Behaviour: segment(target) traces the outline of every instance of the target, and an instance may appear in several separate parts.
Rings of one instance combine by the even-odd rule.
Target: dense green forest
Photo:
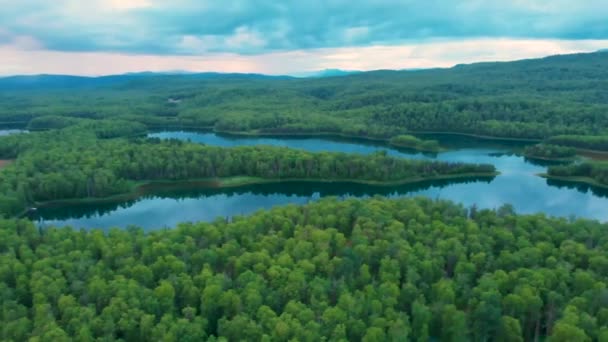
[[[70,83],[58,75],[57,85],[53,87],[53,78],[38,80],[40,86],[17,87],[13,80],[0,97],[0,122],[22,123],[34,129],[66,127],[85,119],[97,120],[111,118],[143,123],[149,127],[204,127],[218,131],[265,134],[337,134],[386,139],[413,132],[436,131],[539,140],[559,135],[580,135],[575,139],[549,140],[553,144],[561,144],[607,151],[606,138],[608,123],[608,96],[603,89],[608,89],[608,52],[567,55],[504,63],[481,63],[450,68],[412,71],[374,71],[346,76],[313,79],[277,78],[248,75],[199,75],[115,76]],[[598,136],[587,141],[586,135]]]
[[[78,341],[109,340],[138,341],[193,341],[226,339],[232,341],[345,341],[433,341],[533,341],[549,336],[549,341],[606,341],[608,337],[608,242],[605,224],[581,220],[550,219],[541,215],[517,216],[507,205],[496,211],[467,209],[448,202],[425,199],[390,200],[375,198],[366,200],[325,200],[304,206],[290,205],[227,221],[179,225],[176,229],[145,233],[140,229],[102,231],[77,231],[69,228],[38,230],[30,221],[0,220],[0,282],[2,337],[7,340]]]
[[[0,159],[17,158],[15,162],[3,168],[0,174],[0,213],[15,214],[38,202],[79,198],[103,197],[131,192],[138,182],[158,180],[189,180],[205,178],[223,178],[244,176],[275,180],[291,179],[360,181],[379,184],[386,183],[401,183],[436,178],[460,176],[490,176],[495,174],[495,166],[431,161],[419,161],[390,157],[384,152],[368,155],[337,153],[313,153],[285,148],[265,146],[226,148],[207,146],[174,140],[166,141],[133,137],[126,139],[99,139],[124,133],[129,134],[137,131],[139,124],[128,125],[113,121],[114,125],[82,125],[67,129],[8,136],[1,138]]]
[[[389,140],[389,144],[396,147],[408,148],[411,149],[426,152],[436,153],[441,151],[442,149],[438,141],[434,140],[423,140],[419,138],[409,135],[399,135],[394,137]]]
[[[558,160],[569,160],[575,157],[577,153],[576,149],[572,147],[568,147],[556,145],[546,144],[538,144],[534,145],[526,146],[524,150],[524,156],[535,159]]]
[[[392,200],[377,197],[360,200],[325,199],[303,206],[287,205],[245,217],[222,218],[210,223],[184,223],[171,230],[148,232],[136,227],[106,231],[65,228],[39,229],[32,221],[15,218],[32,206],[59,200],[98,199],[137,192],[158,183],[191,185],[190,181],[217,188],[240,182],[255,184],[285,180],[343,181],[352,184],[388,185],[435,179],[452,180],[497,174],[493,165],[414,160],[392,157],[383,151],[368,155],[307,151],[268,146],[223,148],[175,140],[146,138],[151,129],[186,128],[249,135],[339,135],[381,140],[390,145],[434,152],[443,150],[437,141],[420,139],[411,134],[439,132],[526,140],[525,156],[540,159],[572,159],[574,163],[548,167],[549,183],[567,179],[608,187],[608,163],[574,159],[578,150],[608,150],[608,52],[598,52],[505,63],[484,63],[419,71],[378,71],[318,79],[212,74],[172,75],[126,75],[96,78],[48,76],[0,78],[0,127],[28,129],[29,133],[0,136],[0,339],[10,341],[198,341],[202,340],[265,341],[608,341],[608,225],[594,221],[550,218],[540,215],[516,215],[508,204],[494,211],[467,208],[448,202],[421,198]]]
[[[547,141],[550,144],[575,147],[576,148],[592,150],[604,151],[608,151],[608,135],[602,136],[593,136],[561,135],[549,138]]]
[[[567,165],[553,166],[549,167],[548,171],[548,175],[554,177],[563,178],[591,183],[606,187],[608,186],[608,162],[583,162],[581,163],[576,163]]]

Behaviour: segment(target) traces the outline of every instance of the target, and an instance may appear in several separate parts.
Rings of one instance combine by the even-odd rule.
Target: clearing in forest
[[[11,160],[1,160],[0,158],[0,169],[8,165],[14,161]]]

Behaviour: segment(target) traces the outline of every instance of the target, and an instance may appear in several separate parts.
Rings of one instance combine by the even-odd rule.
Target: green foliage
[[[341,77],[312,79],[221,77],[210,78],[180,75],[131,79],[76,88],[55,88],[5,91],[0,99],[0,122],[24,121],[49,115],[73,118],[96,120],[111,118],[143,123],[150,127],[206,127],[221,131],[275,134],[307,134],[328,133],[387,139],[410,132],[431,131],[455,132],[502,137],[543,139],[558,135],[596,135],[606,139],[608,123],[608,96],[602,89],[608,89],[608,62],[605,53],[570,55],[506,63],[482,63],[445,69],[410,71],[376,71]],[[43,122],[31,121],[38,128],[63,127],[63,123],[50,122],[44,127]]]
[[[581,162],[583,163],[578,163],[567,165],[552,166],[548,168],[548,176],[571,178],[588,179],[601,185],[608,185],[608,162]]]
[[[0,319],[2,340],[60,341],[75,340],[171,341],[234,340],[254,341],[385,340],[518,341],[530,340],[569,341],[607,340],[608,333],[608,243],[605,223],[516,215],[510,205],[494,211],[470,210],[444,201],[371,199],[339,201],[330,198],[304,206],[288,206],[213,223],[181,224],[177,229],[144,233],[142,229],[77,231],[70,228],[39,230],[29,220],[0,220]],[[225,149],[175,141],[138,138],[150,127],[194,127],[249,134],[335,134],[387,140],[396,145],[436,151],[439,145],[406,135],[411,132],[434,131],[529,139],[544,139],[544,143],[527,149],[525,154],[543,158],[572,157],[574,148],[608,150],[608,94],[608,61],[603,54],[582,54],[508,63],[484,63],[439,70],[364,73],[340,78],[312,79],[205,78],[181,76],[146,77],[79,88],[7,90],[0,95],[0,123],[48,131],[0,137],[0,159],[16,159],[0,171],[0,215],[15,214],[34,202],[69,198],[104,197],[131,191],[136,184],[153,180],[181,180],[241,177],[397,182],[439,176],[494,173],[493,166],[398,159],[379,153],[367,156],[336,153],[315,153],[265,146]],[[587,162],[548,168],[551,176],[585,178],[608,186],[608,164]]]
[[[27,129],[32,130],[58,129],[64,128],[75,124],[79,122],[79,120],[74,118],[64,116],[52,115],[47,115],[34,118],[27,124]]]
[[[561,135],[547,139],[547,142],[551,144],[566,146],[569,146],[577,148],[602,151],[608,151],[608,136],[595,136],[573,135]]]
[[[146,126],[141,123],[123,120],[101,120],[99,121],[89,122],[81,126],[82,129],[94,132],[95,136],[100,139],[107,139],[121,137],[135,137],[145,135],[148,130]]]
[[[572,158],[576,156],[576,149],[571,147],[560,146],[556,145],[547,144],[543,144],[531,145],[526,147],[524,151],[524,155],[529,158],[533,158],[546,159],[550,160],[553,159],[568,159]]]
[[[156,180],[181,180],[246,176],[268,179],[299,179],[342,180],[380,182],[405,182],[433,177],[469,174],[490,175],[495,171],[494,166],[442,162],[409,160],[391,157],[384,152],[368,155],[351,155],[343,153],[313,153],[285,148],[265,146],[228,148],[206,146],[173,140],[146,139],[129,142],[121,139],[101,140],[89,139],[90,143],[66,141],[48,145],[46,149],[34,148],[23,152],[15,162],[2,170],[0,177],[0,210],[5,213],[14,213],[21,202],[21,210],[29,203],[62,199],[98,197],[103,197],[132,191],[133,182]],[[43,141],[57,137],[54,132],[44,132],[38,137]],[[30,133],[28,138],[33,139],[34,133]]]
[[[336,340],[373,341],[484,340],[513,341],[534,340],[548,336],[551,341],[591,341],[605,337],[608,272],[604,270],[608,254],[607,224],[546,218],[542,215],[521,216],[480,209],[472,219],[467,210],[450,202],[421,199],[373,199],[340,201],[328,198],[305,206],[289,205],[243,217],[209,223],[183,223],[175,229],[144,233],[141,229],[77,231],[69,228],[38,230],[27,220],[0,220],[0,281],[2,338],[8,340],[81,340],[168,341],[199,341],[204,339],[302,341]]]
[[[394,146],[399,147],[403,147],[417,150],[421,151],[432,152],[437,152],[441,151],[441,147],[438,141],[432,140],[423,140],[413,136],[409,135],[400,135],[390,139],[389,143]]]

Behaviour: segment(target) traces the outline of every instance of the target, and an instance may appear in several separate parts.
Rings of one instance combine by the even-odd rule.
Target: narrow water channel
[[[194,221],[205,221],[251,213],[257,210],[288,203],[305,203],[325,196],[352,197],[364,197],[378,195],[393,197],[420,196],[451,200],[464,205],[493,209],[509,203],[520,213],[542,213],[553,216],[590,218],[608,222],[608,191],[585,186],[546,180],[536,175],[545,171],[547,166],[531,162],[512,152],[522,148],[522,143],[503,141],[492,141],[465,137],[445,136],[424,136],[439,140],[449,151],[433,155],[401,150],[359,140],[341,139],[277,137],[268,138],[223,136],[212,133],[182,132],[161,132],[148,135],[155,138],[189,140],[194,142],[217,146],[264,145],[284,146],[316,152],[327,151],[368,154],[380,150],[386,150],[390,155],[409,158],[494,164],[501,174],[493,179],[473,179],[458,181],[434,181],[405,186],[387,187],[362,185],[347,183],[325,183],[295,182],[246,186],[230,189],[176,189],[143,197],[132,201],[98,204],[77,204],[40,208],[33,216],[42,226],[57,225],[91,228],[125,227],[135,225],[150,229],[173,227],[179,222]]]

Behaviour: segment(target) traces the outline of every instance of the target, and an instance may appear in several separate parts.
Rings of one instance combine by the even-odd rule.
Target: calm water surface
[[[283,146],[316,152],[327,151],[368,154],[380,150],[386,150],[390,155],[409,158],[494,164],[501,174],[493,179],[471,179],[460,181],[434,181],[413,185],[386,187],[339,183],[318,183],[298,182],[245,186],[229,190],[223,189],[173,190],[122,203],[86,204],[40,208],[33,218],[39,220],[41,225],[70,225],[75,227],[96,228],[123,227],[135,225],[150,229],[175,226],[178,222],[193,221],[210,221],[217,218],[245,214],[283,204],[292,203],[303,204],[325,196],[352,197],[364,197],[379,195],[392,197],[419,196],[452,200],[467,206],[475,205],[480,208],[497,208],[504,204],[512,204],[519,213],[544,213],[548,215],[565,217],[576,216],[608,221],[608,191],[581,185],[575,185],[541,178],[535,175],[546,171],[546,166],[528,161],[511,152],[522,147],[521,143],[490,141],[464,137],[444,136],[425,137],[440,140],[443,146],[450,147],[450,151],[432,155],[390,148],[379,144],[372,144],[357,140],[309,138],[247,138],[223,136],[212,133],[174,132],[162,132],[148,135],[164,139],[171,138],[227,147],[246,145],[266,145]]]
[[[17,129],[0,129],[0,136],[5,136],[9,135],[22,133],[26,133],[28,131]]]

